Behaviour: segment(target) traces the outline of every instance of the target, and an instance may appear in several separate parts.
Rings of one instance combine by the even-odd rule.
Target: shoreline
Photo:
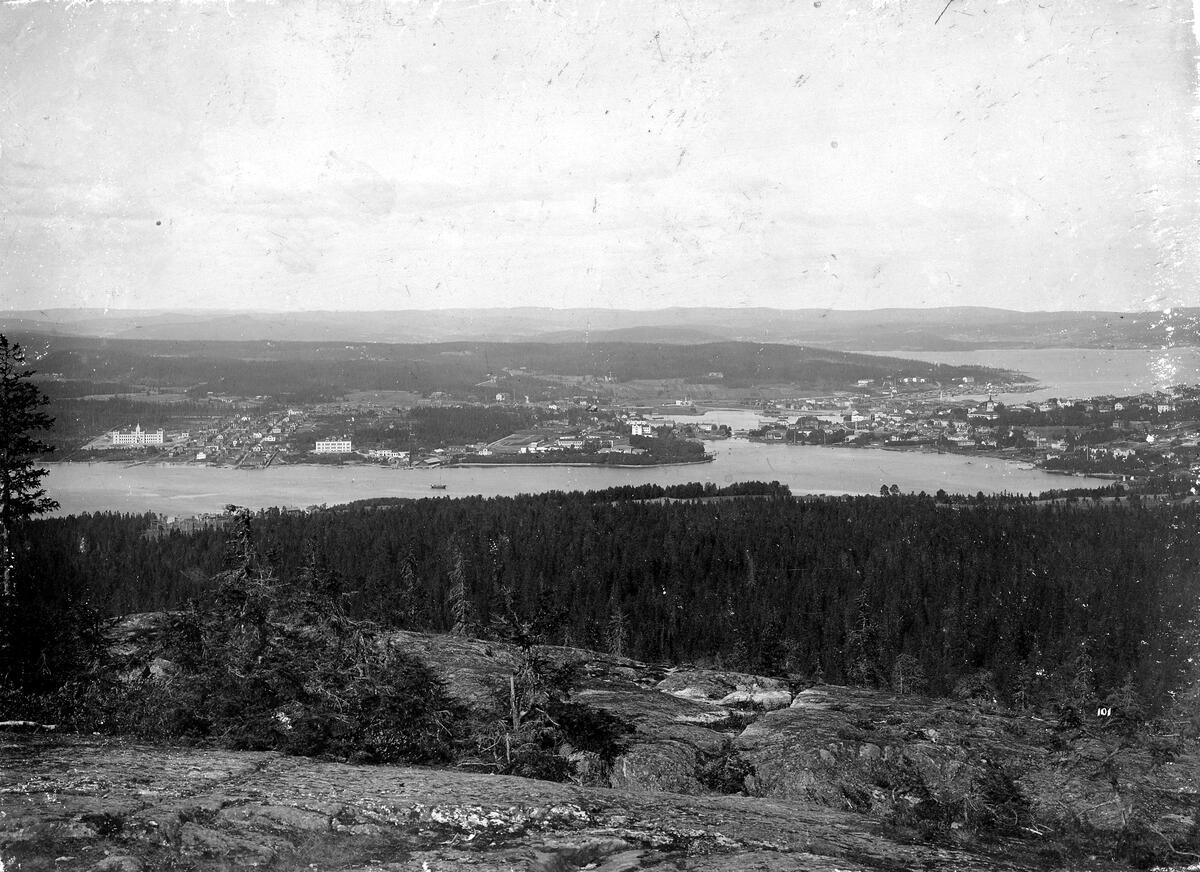
[[[696,460],[630,464],[571,462],[517,463],[490,463],[468,462],[448,464],[443,466],[429,469],[449,469],[466,468],[473,469],[492,468],[582,468],[647,469],[707,464],[715,461],[715,456],[707,455],[704,459]]]
[[[255,507],[339,504],[373,497],[504,496],[562,490],[594,490],[617,485],[656,483],[665,485],[711,482],[720,486],[736,482],[776,480],[788,485],[794,495],[871,495],[883,484],[897,483],[905,492],[994,493],[1033,493],[1065,487],[1099,487],[1109,482],[1084,477],[1065,479],[1004,460],[969,465],[962,456],[937,457],[919,452],[884,452],[866,447],[855,452],[784,451],[740,440],[716,453],[712,461],[651,465],[480,464],[425,469],[419,474],[392,466],[274,465],[257,475],[229,466],[161,463],[128,466],[80,462],[47,463],[47,490],[56,495],[64,515],[92,511],[156,512],[180,516],[220,511],[228,503]],[[431,483],[448,483],[447,491],[428,489]]]
[[[147,466],[185,469],[191,468],[228,469],[251,473],[284,468],[313,469],[378,469],[433,473],[453,469],[546,469],[559,468],[632,470],[698,466],[712,463],[718,458],[713,454],[707,454],[703,459],[648,463],[530,462],[453,462],[435,466],[419,467],[361,462],[355,463],[275,463],[251,467],[233,464],[146,458],[136,459],[42,460],[55,466],[113,464],[125,469]],[[1123,476],[1111,473],[1090,473],[1059,469],[1048,469],[1038,466],[1031,458],[1009,455],[999,451],[974,450],[968,451],[945,447],[939,448],[923,445],[898,446],[885,443],[859,444],[799,444],[775,443],[749,438],[751,444],[772,445],[788,448],[809,448],[839,450],[880,450],[898,454],[945,455],[968,459],[979,458],[1017,465],[1022,469],[1071,478],[1091,478],[1120,482]]]
[[[292,468],[309,470],[322,468],[349,471],[370,469],[434,474],[448,470],[517,469],[583,469],[648,470],[707,465],[717,461],[717,455],[708,454],[703,459],[654,463],[631,464],[570,462],[518,463],[493,463],[467,462],[425,467],[398,466],[362,463],[340,464],[312,463],[274,464],[247,468],[236,464],[218,464],[190,461],[175,463],[167,460],[155,461],[147,459],[123,463],[123,469],[152,466],[174,469],[223,469],[251,473]],[[946,455],[968,459],[976,457],[1013,465],[1023,470],[1067,478],[1093,479],[1119,483],[1123,477],[1115,474],[1088,473],[1057,469],[1046,469],[1025,458],[1010,456],[997,452],[942,450],[931,449],[927,446],[896,446],[884,444],[832,444],[828,445],[782,445],[778,447],[857,451],[885,451],[896,454],[914,454],[927,456]],[[122,463],[115,460],[46,461],[55,466],[90,466]],[[753,444],[771,445],[757,440],[745,440]]]
[[[1018,466],[1023,469],[1053,475],[1080,478],[1094,478],[1120,482],[1124,476],[1112,473],[1090,473],[1059,469],[1048,469],[1039,466],[1028,458],[981,450],[967,451],[944,448],[940,450],[931,449],[927,446],[897,446],[884,443],[877,443],[861,445],[844,443],[811,445],[778,443],[781,447],[855,451],[874,450],[884,451],[900,454],[916,454],[928,456],[947,455],[962,458],[978,458],[997,461]],[[769,445],[773,443],[761,440],[749,440],[756,444]]]
[[[633,464],[572,462],[494,463],[464,462],[422,467],[364,463],[289,463],[247,467],[237,464],[223,464],[193,461],[173,462],[169,460],[142,459],[125,461],[116,459],[72,460],[42,460],[41,463],[56,466],[79,466],[112,465],[127,469],[145,466],[156,466],[174,468],[194,468],[227,469],[251,473],[274,469],[294,468],[315,469],[378,469],[419,472],[436,472],[449,469],[512,468],[577,468],[648,469],[705,464],[711,463],[716,459],[714,455],[707,455],[704,459]]]
[[[126,469],[144,466],[157,466],[171,468],[195,468],[228,469],[251,473],[284,468],[317,469],[377,469],[431,473],[453,469],[537,469],[541,468],[653,469],[703,465],[715,462],[717,455],[707,454],[704,459],[636,464],[569,462],[465,462],[423,467],[362,463],[289,463],[247,467],[236,464],[220,464],[207,462],[142,459],[125,461],[115,459],[73,460],[47,460],[42,462],[57,466],[119,464]],[[1109,473],[1088,473],[1069,470],[1043,468],[1028,458],[981,450],[965,451],[950,448],[932,449],[928,446],[897,446],[884,443],[865,444],[831,444],[809,445],[774,443],[758,440],[745,440],[753,444],[772,445],[793,449],[798,448],[859,451],[878,450],[899,454],[946,455],[962,458],[981,458],[1016,465],[1023,469],[1071,478],[1094,478],[1120,482],[1123,476]]]

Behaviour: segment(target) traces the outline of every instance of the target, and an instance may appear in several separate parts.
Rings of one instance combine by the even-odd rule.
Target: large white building
[[[349,438],[343,437],[333,439],[317,440],[315,444],[314,453],[319,454],[337,454],[352,453],[352,443]]]
[[[132,431],[124,431],[114,430],[110,432],[111,443],[115,446],[126,446],[135,447],[149,445],[162,445],[164,441],[164,432],[161,428],[156,431],[143,431],[138,423]]]

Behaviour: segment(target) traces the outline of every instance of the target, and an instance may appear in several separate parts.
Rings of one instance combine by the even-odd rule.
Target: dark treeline
[[[489,442],[530,427],[549,416],[545,410],[528,407],[489,406],[416,406],[409,411],[410,426],[416,439],[423,445],[470,443],[480,441]]]
[[[662,485],[654,483],[615,486],[603,489],[580,492],[551,491],[545,495],[568,496],[594,503],[609,503],[619,501],[637,501],[695,499],[722,497],[791,497],[790,487],[777,481],[768,482],[748,481],[721,486],[711,482],[705,483],[695,482],[671,485]],[[393,507],[410,503],[412,498],[394,497],[378,497],[358,501],[342,506],[325,509],[329,511],[355,511],[362,509]]]
[[[53,401],[58,399],[79,398],[96,395],[108,395],[129,392],[131,389],[129,385],[116,382],[107,382],[84,379],[38,381],[38,388]]]
[[[988,500],[950,511],[928,496],[804,501],[781,496],[701,502],[646,502],[662,495],[649,488],[622,495],[563,494],[365,504],[307,514],[267,511],[255,519],[259,547],[283,578],[294,577],[313,556],[353,591],[352,610],[387,625],[446,631],[457,623],[486,628],[501,601],[554,629],[551,641],[615,650],[648,660],[707,662],[774,673],[795,672],[833,682],[885,683],[903,654],[915,659],[932,692],[948,693],[965,679],[980,681],[1008,700],[1049,700],[1069,686],[1103,695],[1130,679],[1148,701],[1159,702],[1180,678],[1198,641],[1200,507],[1114,504],[1052,507]],[[145,536],[153,517],[103,514],[33,522],[23,563],[48,585],[86,587],[92,600],[115,613],[177,608],[199,594],[220,567],[224,533],[219,529]]]
[[[656,462],[694,462],[705,458],[706,453],[703,443],[677,438],[672,432],[660,430],[658,435],[652,437],[644,436],[630,436],[630,447],[646,451],[646,456]]]

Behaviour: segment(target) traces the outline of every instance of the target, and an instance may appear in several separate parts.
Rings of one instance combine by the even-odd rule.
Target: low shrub
[[[544,655],[540,648],[528,642],[520,646],[516,667],[510,677],[495,680],[491,703],[473,729],[473,754],[468,763],[490,771],[539,779],[604,785],[613,760],[625,749],[624,736],[634,728],[609,712],[570,699],[579,682],[579,663],[573,660],[557,661]]]
[[[309,570],[295,582],[282,582],[254,553],[247,514],[240,513],[231,550],[232,568],[216,577],[204,600],[172,618],[159,653],[173,666],[165,675],[127,680],[118,679],[111,668],[99,668],[40,697],[41,713],[77,730],[129,734],[156,740],[209,742],[237,750],[267,750],[376,763],[397,762],[439,763],[452,759],[464,720],[431,670],[371,622],[351,620],[343,611],[341,593],[329,578]]]
[[[1032,819],[1029,802],[1011,776],[993,761],[977,761],[970,780],[948,779],[931,784],[926,776],[908,760],[903,758],[895,761],[878,761],[869,773],[874,785],[890,794],[890,806],[884,821],[897,831],[914,834],[921,839],[935,842],[947,839],[955,831],[960,839],[966,836],[987,839],[1003,836],[1018,836]]]
[[[239,572],[223,580],[216,610],[195,610],[178,622],[167,644],[183,669],[166,682],[174,697],[172,730],[237,749],[276,750],[294,754],[331,756],[362,762],[444,762],[452,757],[456,716],[440,681],[424,663],[401,649],[373,624],[350,620],[332,603],[294,585],[267,585],[261,580],[248,584]]]

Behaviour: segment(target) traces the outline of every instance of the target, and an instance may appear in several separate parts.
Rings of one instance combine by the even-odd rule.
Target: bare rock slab
[[[865,816],[811,804],[766,798],[695,796],[595,788],[449,770],[358,766],[268,754],[148,747],[124,742],[62,737],[19,736],[0,741],[0,856],[20,870],[135,870],[319,869],[490,870],[781,870],[1015,870],[1036,868],[1007,854],[993,856],[892,842]]]

